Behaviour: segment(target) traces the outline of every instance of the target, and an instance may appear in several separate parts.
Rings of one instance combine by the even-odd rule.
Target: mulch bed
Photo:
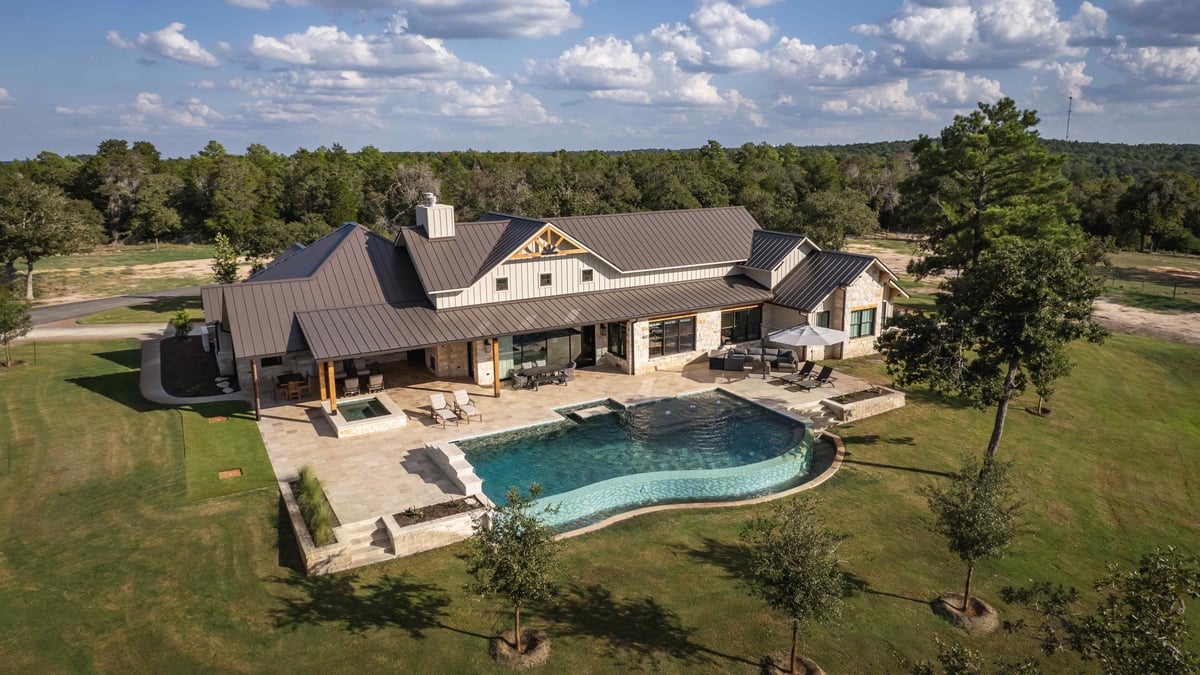
[[[171,338],[160,341],[161,361],[161,378],[163,387],[167,394],[180,398],[218,395],[224,392],[215,384],[215,380],[220,374],[214,353],[204,353],[200,336],[193,336],[182,340]],[[235,391],[239,389],[236,377],[230,376],[229,384]]]
[[[489,650],[493,659],[498,663],[513,669],[520,670],[544,664],[548,661],[550,654],[550,643],[548,639],[539,629],[522,629],[522,653],[517,653],[514,647],[514,630],[510,628],[497,637],[492,639],[489,645]]]
[[[884,396],[890,392],[882,390],[866,389],[838,396],[830,399],[840,404],[847,404],[871,399]]]
[[[394,515],[397,524],[402,527],[461,513],[481,508],[483,506],[473,497],[467,497],[462,499],[455,500],[434,505],[422,507],[413,512],[403,512]]]
[[[986,602],[972,594],[971,601],[966,612],[962,611],[963,597],[961,593],[947,592],[930,602],[934,612],[954,625],[974,634],[980,635],[990,633],[996,630],[1000,624],[998,612]]]
[[[764,675],[784,675],[790,673],[789,666],[790,653],[786,651],[773,654],[764,657],[760,667],[760,672]],[[825,671],[811,659],[801,654],[797,654],[797,669],[794,675],[825,675]]]

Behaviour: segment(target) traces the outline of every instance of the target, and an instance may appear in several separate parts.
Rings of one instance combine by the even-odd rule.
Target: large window
[[[622,358],[627,358],[626,343],[627,345],[627,324],[624,322],[615,322],[607,324],[608,347],[607,352]]]
[[[830,327],[830,318],[831,312],[828,310],[827,310],[814,313],[814,325],[818,327],[823,327],[827,328]]]
[[[761,339],[762,311],[762,306],[726,311],[721,314],[721,331],[722,343],[736,343]]]
[[[853,338],[872,335],[875,333],[875,328],[876,308],[851,311],[850,332],[850,337]]]
[[[693,351],[695,347],[695,316],[651,322],[649,326],[649,357],[655,357]]]

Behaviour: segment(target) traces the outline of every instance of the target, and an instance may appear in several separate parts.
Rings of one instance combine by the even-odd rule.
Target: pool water
[[[510,485],[525,490],[535,481],[543,487],[543,499],[621,476],[687,470],[724,469],[753,464],[776,458],[798,447],[805,439],[806,427],[774,412],[724,393],[715,391],[620,409],[614,405],[611,413],[583,417],[568,413],[562,422],[458,442],[483,484],[484,493],[493,501],[502,504]]]
[[[338,410],[347,421],[355,421],[388,415],[389,412],[382,402],[375,398],[355,401],[338,405]]]

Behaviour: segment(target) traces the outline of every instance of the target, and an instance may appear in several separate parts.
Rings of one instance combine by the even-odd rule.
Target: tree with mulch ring
[[[807,621],[828,622],[839,618],[842,609],[846,583],[836,551],[846,537],[823,526],[817,515],[814,498],[801,498],[786,504],[778,504],[769,515],[755,517],[744,527],[741,537],[747,545],[747,581],[751,593],[765,601],[767,605],[788,617],[792,626],[791,653],[763,657],[762,672],[769,675],[777,673],[824,673],[811,659],[798,654],[798,636],[801,625]]]
[[[522,630],[520,622],[521,610],[527,603],[548,598],[554,593],[553,578],[559,570],[562,544],[555,539],[553,530],[542,519],[556,510],[548,506],[536,511],[532,504],[541,492],[540,484],[532,484],[526,496],[513,486],[507,492],[505,505],[491,508],[481,517],[475,520],[470,552],[466,555],[474,581],[466,586],[470,592],[497,595],[506,599],[513,609],[514,627],[491,641],[490,652],[496,661],[514,668],[528,668],[545,662],[549,656],[550,642],[539,630]]]
[[[950,551],[958,555],[967,567],[964,593],[943,593],[931,602],[933,610],[967,631],[982,634],[995,630],[1000,625],[996,610],[982,600],[971,596],[973,574],[976,563],[982,559],[1002,557],[1020,530],[1018,517],[1022,504],[1016,500],[1010,478],[1011,463],[994,460],[982,466],[972,456],[966,456],[959,470],[950,474],[950,483],[944,487],[930,486],[923,491],[935,518],[931,528],[946,539]]]
[[[183,339],[165,339],[159,341],[161,360],[161,379],[164,391],[169,395],[183,398],[219,395],[225,392],[215,382],[221,375],[215,356],[211,353],[203,351],[202,338],[198,336],[190,336]],[[237,378],[230,377],[228,387],[238,390]]]

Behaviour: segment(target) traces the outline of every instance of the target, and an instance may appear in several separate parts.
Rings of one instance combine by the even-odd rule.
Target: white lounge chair
[[[430,395],[431,411],[431,415],[440,422],[444,429],[447,421],[453,421],[457,426],[459,422],[458,416],[448,407],[443,394],[439,393]]]
[[[473,402],[465,390],[453,390],[454,401],[454,405],[456,412],[462,415],[469,423],[472,416],[477,416],[482,422],[482,415]]]

